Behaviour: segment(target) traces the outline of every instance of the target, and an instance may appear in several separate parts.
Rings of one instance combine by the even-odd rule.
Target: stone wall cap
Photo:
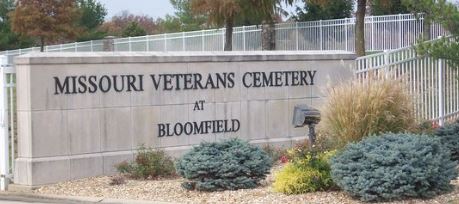
[[[227,52],[219,51],[217,52],[48,52],[44,53],[40,52],[36,52],[23,55],[16,57],[15,62],[17,65],[24,64],[97,64],[128,63],[177,63],[200,62],[228,62],[261,61],[301,61],[324,60],[352,60],[356,59],[355,53],[344,51],[235,51]]]

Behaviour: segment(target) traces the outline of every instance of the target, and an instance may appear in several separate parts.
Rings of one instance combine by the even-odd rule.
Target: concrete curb
[[[175,204],[177,203],[154,201],[133,200],[121,199],[116,199],[100,197],[93,197],[71,196],[52,195],[42,194],[27,193],[17,192],[0,192],[0,201],[3,200],[13,201],[36,202],[59,203],[77,204],[94,203],[117,204]]]

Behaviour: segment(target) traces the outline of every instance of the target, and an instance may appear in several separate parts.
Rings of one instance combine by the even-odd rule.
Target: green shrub
[[[323,133],[319,132],[318,131],[317,138],[311,149],[311,146],[308,139],[305,139],[294,143],[294,146],[286,151],[286,155],[289,160],[293,161],[297,159],[302,159],[313,154],[319,154],[328,150],[333,149],[331,145],[328,145],[329,141],[326,141],[328,138],[323,135]]]
[[[274,191],[288,194],[299,194],[303,193],[327,190],[335,186],[330,174],[329,158],[336,152],[332,151],[333,152],[323,152],[317,153],[311,152],[307,154],[302,158],[298,158],[288,164],[275,174],[275,181],[273,184]]]
[[[150,148],[146,148],[142,146],[138,150],[134,161],[130,163],[125,161],[115,166],[120,173],[127,174],[132,178],[137,179],[154,179],[160,177],[167,177],[175,175],[175,171],[174,164],[172,160],[164,151],[160,150],[154,150]]]
[[[354,142],[359,141],[368,136],[388,132],[402,132],[414,130],[416,126],[413,110],[414,105],[411,97],[404,86],[400,81],[385,79],[373,79],[369,82],[351,81],[330,89],[328,95],[327,102],[321,111],[323,116],[319,128],[336,143],[335,146],[339,148],[343,147],[350,142]]]
[[[417,134],[426,135],[433,135],[438,127],[439,127],[437,123],[430,121],[424,121],[420,123],[419,123],[416,129],[416,130],[410,132]]]
[[[449,159],[448,151],[442,145],[439,140],[433,137],[408,134],[393,134],[392,133],[368,138],[358,143],[349,145],[339,154],[331,160],[331,175],[336,184],[345,191],[354,196],[358,197],[363,201],[376,201],[400,199],[407,197],[412,197],[429,198],[451,189],[450,181],[457,176],[456,164]]]
[[[176,165],[177,173],[188,180],[182,184],[183,187],[190,190],[213,191],[255,188],[259,183],[269,172],[272,165],[272,160],[263,150],[238,139],[232,139],[217,143],[202,143],[194,148],[177,161]]]
[[[434,132],[434,135],[438,137],[444,146],[448,148],[449,149],[451,154],[451,158],[456,161],[459,161],[459,121],[454,122],[456,123],[449,124],[439,128]]]
[[[269,144],[262,146],[262,150],[266,152],[269,157],[270,157],[273,162],[280,162],[282,163],[284,158],[287,153],[288,152],[284,149],[275,147],[275,146]]]

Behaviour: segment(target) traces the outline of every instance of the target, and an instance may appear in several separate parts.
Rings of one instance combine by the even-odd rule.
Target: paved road
[[[0,204],[48,204],[67,203],[65,204],[84,203],[82,202],[76,202],[60,200],[54,200],[42,198],[33,198],[24,196],[10,195],[0,195]]]
[[[50,203],[35,202],[30,202],[14,201],[10,201],[0,200],[0,204],[48,204]]]

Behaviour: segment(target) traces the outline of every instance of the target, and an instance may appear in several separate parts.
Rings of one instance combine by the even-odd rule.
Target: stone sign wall
[[[192,146],[204,141],[216,141],[232,137],[239,137],[260,145],[266,143],[290,146],[293,141],[306,138],[306,128],[294,128],[292,124],[293,107],[298,104],[308,104],[316,107],[324,102],[323,90],[326,86],[352,77],[352,68],[355,56],[345,52],[252,52],[178,53],[35,53],[16,58],[17,82],[18,150],[19,157],[16,161],[15,184],[34,186],[67,180],[114,173],[114,164],[132,159],[136,149],[141,145],[163,149],[175,156],[181,155]]]

